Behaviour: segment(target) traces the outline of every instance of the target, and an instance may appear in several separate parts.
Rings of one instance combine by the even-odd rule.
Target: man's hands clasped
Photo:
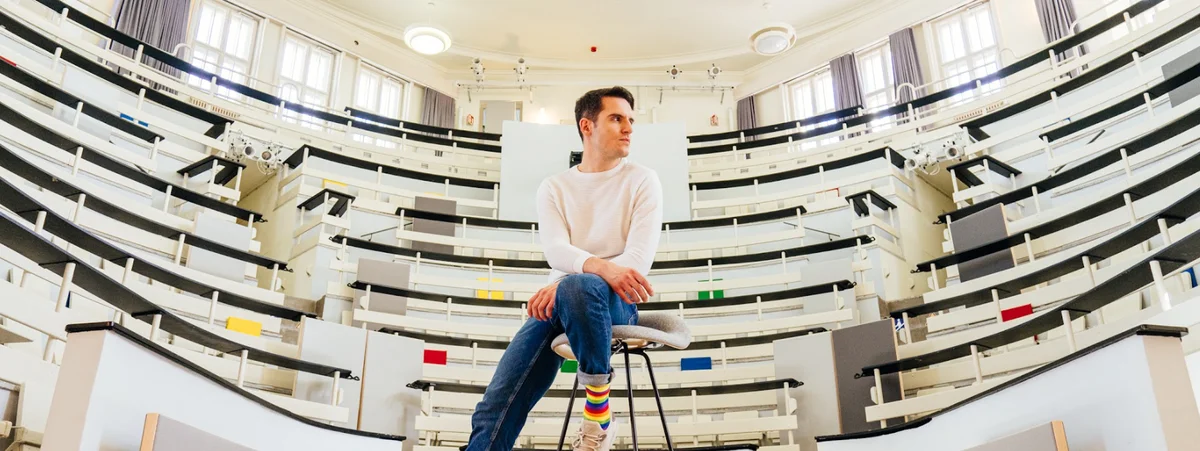
[[[622,300],[629,304],[637,304],[647,302],[654,293],[652,286],[643,275],[631,268],[625,267],[603,260],[594,258],[589,260],[585,268],[601,277]],[[552,316],[555,305],[557,288],[560,282],[556,282],[541,289],[531,297],[527,303],[527,311],[529,316],[540,321],[548,321]]]
[[[548,321],[552,315],[556,296],[556,292],[559,282],[555,282],[541,289],[530,298],[527,304],[527,308],[529,316],[542,321]]]
[[[635,304],[648,302],[650,297],[654,295],[653,288],[643,275],[631,268],[621,266],[606,261],[597,274],[606,281],[614,292],[628,304]]]

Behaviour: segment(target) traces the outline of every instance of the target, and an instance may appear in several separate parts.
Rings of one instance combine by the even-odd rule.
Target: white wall
[[[833,58],[872,43],[899,29],[918,23],[943,12],[963,2],[962,0],[920,0],[922,1],[894,2],[895,6],[878,14],[853,23],[812,40],[798,43],[790,52],[746,71],[742,83],[734,91],[739,98],[752,93],[756,93],[791,79],[797,75],[825,64]]]
[[[501,162],[500,220],[537,221],[536,206],[533,201],[542,180],[569,168],[569,152],[582,148],[574,125],[521,123],[508,121],[501,140],[504,157]],[[663,187],[664,222],[690,220],[686,144],[680,123],[638,125],[628,159],[656,171]]]
[[[931,50],[936,48],[926,35],[927,21],[965,3],[961,0],[931,0],[898,6],[892,13],[879,15],[838,30],[828,36],[800,45],[788,55],[772,60],[746,72],[743,83],[736,88],[738,97],[754,92],[760,109],[758,123],[762,125],[784,122],[784,108],[778,86],[803,73],[826,64],[833,58],[870,44],[901,28],[913,25],[918,52],[926,82],[936,81],[939,77],[937,54]],[[991,0],[990,5],[1002,52],[1002,63],[1008,64],[1041,48],[1046,44],[1042,34],[1033,0]],[[1084,27],[1104,17],[1099,15],[1083,22]],[[1079,5],[1077,9],[1081,15],[1092,9]],[[1081,4],[1100,0],[1080,0]]]
[[[731,93],[725,92],[723,100],[721,91],[669,90],[663,91],[661,97],[659,88],[646,88],[628,87],[635,97],[635,119],[641,124],[654,123],[683,122],[687,135],[715,133],[736,129],[736,116],[732,116],[736,109],[736,101]],[[530,90],[506,89],[469,89],[459,89],[457,94],[458,118],[455,128],[479,130],[482,118],[480,106],[481,101],[513,101],[522,102],[522,122],[533,123],[574,125],[574,106],[579,97],[590,90],[609,87],[613,85],[580,85],[576,86],[545,86],[535,87],[531,99]],[[718,118],[718,126],[710,126],[710,117],[715,114]],[[475,117],[474,125],[467,125],[465,119],[468,114]]]
[[[412,52],[369,34],[360,28],[348,23],[337,22],[334,15],[324,13],[313,4],[274,0],[239,0],[235,2],[270,18],[266,35],[277,34],[281,23],[306,34],[324,41],[342,51],[352,53],[416,82],[446,92],[454,92],[442,69]],[[259,59],[260,75],[269,64],[271,78],[263,78],[273,81],[279,43],[268,38],[264,43]]]

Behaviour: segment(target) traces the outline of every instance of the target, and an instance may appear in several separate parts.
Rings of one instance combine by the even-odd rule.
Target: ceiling
[[[771,0],[764,5],[764,0],[617,0],[587,3],[570,0],[323,0],[331,9],[380,38],[403,46],[403,29],[412,24],[432,24],[448,32],[453,40],[451,50],[427,59],[449,71],[466,70],[474,57],[482,58],[486,67],[511,68],[519,57],[524,57],[532,70],[665,70],[674,64],[685,70],[702,71],[715,62],[725,71],[744,71],[769,59],[751,52],[748,37],[770,23],[786,22],[797,29],[798,43],[894,5],[903,0]]]

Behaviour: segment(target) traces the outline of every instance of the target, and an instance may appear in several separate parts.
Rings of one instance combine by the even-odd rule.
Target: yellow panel
[[[344,192],[344,190],[347,186],[346,184],[327,179],[323,179],[322,188],[342,188]]]
[[[444,197],[444,193],[434,192],[425,192],[421,194],[427,196]]]
[[[226,329],[237,332],[253,336],[261,336],[262,324],[258,322],[246,319],[239,318],[231,316],[227,318],[226,325]]]
[[[476,290],[476,297],[479,298],[499,300],[504,300],[503,292],[499,291],[491,291],[489,296],[489,291],[485,290]],[[499,282],[503,282],[503,279],[499,278],[492,278],[490,281],[494,283]],[[484,282],[488,281],[488,278],[482,277],[476,279],[479,281]]]

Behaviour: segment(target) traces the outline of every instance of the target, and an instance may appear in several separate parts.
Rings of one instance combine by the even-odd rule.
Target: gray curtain
[[[758,127],[757,117],[755,109],[756,104],[754,96],[752,95],[738,100],[736,105],[737,117],[737,130],[743,130]]]
[[[856,59],[853,54],[846,54],[830,61],[830,66],[834,95],[835,109],[839,110],[862,106],[862,97],[857,68]]]
[[[1071,24],[1076,20],[1077,16],[1073,0],[1034,0],[1043,35],[1047,43],[1053,42],[1074,34]],[[1077,48],[1080,55],[1087,54],[1086,47],[1082,45],[1058,54],[1059,58],[1075,56]]]
[[[914,88],[925,84],[917,51],[913,29],[907,28],[893,33],[889,37],[889,48],[892,60],[893,79],[895,84],[898,88],[905,83],[910,83]],[[913,93],[915,91],[906,87],[898,91],[897,102],[901,104],[910,102],[924,93]]]
[[[447,128],[454,128],[455,124],[455,99],[428,87],[425,88],[422,112],[422,123],[428,125]]]
[[[187,27],[190,8],[190,0],[119,0],[114,18],[116,29],[149,45],[171,53],[177,45],[185,42],[187,37]],[[156,60],[151,63],[151,58],[143,57],[141,61],[158,70],[173,76],[178,76],[179,70]],[[130,57],[136,56],[136,50],[114,42],[113,50]]]

